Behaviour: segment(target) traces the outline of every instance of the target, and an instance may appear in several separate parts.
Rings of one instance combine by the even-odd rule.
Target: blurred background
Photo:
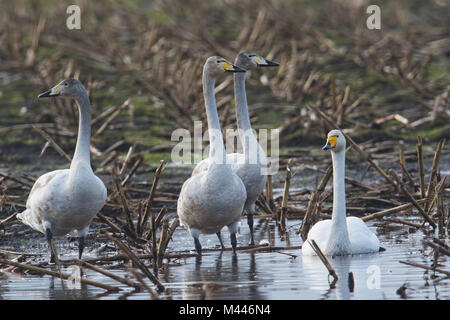
[[[254,71],[247,82],[248,97],[252,121],[255,128],[280,128],[281,153],[295,153],[301,147],[320,146],[329,127],[305,106],[312,105],[325,112],[357,141],[403,141],[414,144],[418,134],[427,142],[450,136],[449,107],[450,71],[450,6],[446,0],[376,1],[354,0],[344,1],[276,0],[222,1],[1,1],[0,6],[0,166],[39,166],[36,156],[46,142],[30,125],[36,123],[69,153],[75,143],[78,118],[75,104],[61,99],[37,102],[37,95],[67,77],[78,77],[88,89],[93,107],[93,141],[94,159],[116,143],[115,150],[126,153],[131,143],[144,155],[144,164],[156,163],[161,159],[170,160],[170,152],[175,142],[170,141],[171,132],[177,128],[192,129],[194,120],[205,120],[201,82],[202,65],[208,56],[217,54],[233,61],[241,50],[250,50],[281,64],[279,68]],[[235,112],[232,77],[226,76],[217,91],[217,101],[223,128],[235,128]],[[66,27],[67,7],[75,3],[81,7],[81,30],[70,30]],[[381,30],[368,30],[366,7],[375,3],[381,7]],[[52,160],[56,166],[67,164],[51,147],[43,156],[46,168]],[[394,150],[397,144],[391,143],[389,147]]]

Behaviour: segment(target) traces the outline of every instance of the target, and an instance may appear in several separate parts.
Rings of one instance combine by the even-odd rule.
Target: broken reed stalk
[[[290,165],[291,166],[293,160],[291,159],[290,158],[286,166],[286,175],[283,194],[281,208],[280,222],[281,230],[283,232],[287,231],[286,230],[286,220],[288,212],[288,208],[287,208],[290,185],[291,176],[292,176]]]
[[[123,175],[128,164],[130,160],[132,154],[134,150],[134,146],[130,146],[129,150],[124,160],[120,171],[119,172],[119,176]]]
[[[20,269],[26,270],[42,274],[49,275],[56,278],[61,278],[67,280],[73,276],[52,271],[42,268],[11,261],[6,259],[0,259],[0,264],[10,265]],[[104,284],[87,279],[81,277],[79,280],[80,282],[85,284],[94,286],[109,291],[119,291],[120,288]]]
[[[399,261],[400,263],[416,267],[425,269],[431,271],[436,271],[440,273],[442,273],[450,277],[450,272],[448,271],[436,268],[433,268],[426,265],[415,263],[404,261]]]
[[[405,179],[408,180],[409,184],[410,184],[411,188],[414,188],[415,187],[415,183],[412,178],[408,170],[407,170],[405,161],[404,154],[403,150],[400,150],[399,155],[399,162],[401,166],[402,170],[402,176],[407,178]]]
[[[144,159],[142,155],[140,155],[132,167],[127,175],[121,183],[121,186],[124,187],[130,182],[133,175],[138,168],[140,166]]]
[[[398,186],[403,193],[412,204],[416,207],[419,212],[423,217],[433,228],[433,229],[437,228],[435,223],[414,198],[404,186],[400,183],[398,183]],[[390,171],[391,175],[399,182],[399,179],[395,171],[391,170]],[[425,204],[426,202],[428,200],[425,200]]]
[[[433,187],[434,180],[436,176],[438,165],[439,165],[441,152],[445,143],[445,139],[443,138],[439,142],[434,155],[430,178],[427,189],[426,195],[427,199],[426,201],[424,210],[428,212],[429,206],[429,202],[430,200]]]
[[[18,213],[19,212],[16,212],[12,214],[6,218],[2,220],[0,220],[0,226],[1,226],[11,221],[15,218]]]
[[[115,187],[116,191],[119,196],[122,206],[122,208],[125,214],[128,227],[130,233],[136,236],[136,231],[129,208],[127,199],[125,193],[119,180],[119,177],[117,173],[117,164],[116,162],[111,171],[112,175],[112,180]]]
[[[438,243],[436,243],[429,241],[425,240],[424,243],[425,244],[429,246],[430,246],[436,250],[437,250],[441,253],[446,254],[444,255],[450,256],[450,250],[446,248],[442,245]]]
[[[146,291],[150,293],[151,298],[155,300],[159,300],[159,296],[152,288],[147,285],[142,277],[137,270],[133,269],[130,269],[130,271],[136,279]]]
[[[158,275],[158,264],[156,263],[158,254],[157,242],[156,235],[156,228],[157,228],[155,219],[154,214],[152,211],[150,214],[150,229],[149,236],[151,233],[152,243],[153,265],[154,273]],[[160,240],[163,234],[163,229],[161,232]]]
[[[144,230],[143,229],[149,217],[150,209],[152,201],[153,200],[156,189],[160,176],[165,164],[165,160],[161,160],[159,165],[155,172],[155,173],[151,189],[145,205],[144,214],[141,221],[138,224],[138,234],[141,236]]]
[[[165,232],[161,231],[160,242],[158,248],[158,256],[157,265],[161,267],[162,263],[165,253],[168,244],[174,232],[179,225],[179,220],[177,216],[172,222],[168,228],[164,228],[164,223],[163,225],[163,229],[161,230],[166,230]]]
[[[368,221],[374,219],[383,217],[387,215],[407,210],[413,207],[413,203],[406,203],[408,204],[403,204],[392,208],[383,210],[372,214],[367,215],[361,218],[364,221]],[[417,200],[417,203],[421,204],[425,202],[425,199],[424,199]]]
[[[128,257],[134,264],[136,266],[148,277],[150,281],[156,285],[159,291],[164,291],[165,289],[163,285],[161,283],[139,259],[131,250],[128,246],[118,239],[114,237],[109,233],[105,233],[105,235],[119,247]]]
[[[97,217],[104,222],[109,226],[116,232],[118,233],[122,233],[123,231],[120,227],[115,224],[108,218],[102,214],[101,213],[97,213]]]
[[[94,135],[95,136],[100,135],[120,113],[120,112],[128,106],[129,106],[130,102],[128,98],[121,106],[117,107],[116,111],[110,116],[107,119],[102,125],[96,132]]]
[[[330,275],[334,278],[333,282],[330,285],[330,287],[334,287],[334,286],[338,280],[338,277],[335,271],[332,267],[328,260],[314,240],[308,240],[309,244],[310,244],[314,251],[323,263],[328,270]]]
[[[311,193],[311,194],[305,214],[300,227],[297,233],[301,235],[303,241],[306,241],[308,233],[311,227],[314,222],[319,206],[320,199],[323,192],[332,174],[332,166],[329,166],[319,185],[317,189]]]
[[[134,288],[139,289],[141,288],[140,284],[136,283],[105,270],[100,268],[85,261],[81,260],[76,261],[84,267],[106,276],[116,281],[126,285]]]
[[[374,162],[367,153],[360,148],[359,145],[354,142],[353,139],[340,129],[338,125],[324,113],[312,105],[306,104],[307,107],[311,110],[315,112],[322,118],[330,125],[335,128],[341,131],[347,140],[363,158],[371,164],[385,179],[387,181],[392,185],[395,187],[396,185],[394,181],[387,175],[385,171]]]
[[[33,129],[37,131],[50,145],[52,145],[55,150],[56,151],[70,163],[72,160],[70,156],[50,137],[45,131],[34,125],[33,124]]]
[[[421,136],[418,136],[418,142],[416,145],[417,153],[417,157],[419,173],[420,185],[421,193],[421,197],[425,199],[426,194],[425,187],[425,175],[423,159],[422,140]]]

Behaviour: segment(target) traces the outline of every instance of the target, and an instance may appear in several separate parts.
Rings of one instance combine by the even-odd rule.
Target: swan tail
[[[24,224],[29,226],[34,229],[42,233],[46,233],[45,232],[44,228],[39,218],[35,215],[33,213],[31,209],[26,209],[26,210],[20,213],[16,216],[18,220]]]

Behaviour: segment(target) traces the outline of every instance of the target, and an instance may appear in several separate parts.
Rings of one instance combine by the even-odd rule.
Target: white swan
[[[203,90],[209,131],[210,145],[209,158],[213,160],[208,164],[208,170],[190,177],[182,186],[177,205],[177,211],[181,224],[186,227],[194,239],[196,251],[201,255],[201,246],[198,238],[200,234],[209,234],[216,233],[223,247],[220,230],[227,225],[231,235],[231,242],[234,253],[236,248],[236,234],[238,227],[238,222],[244,206],[246,197],[246,192],[244,184],[236,174],[232,172],[230,165],[225,160],[226,155],[216,105],[214,89],[216,76],[224,72],[246,72],[221,58],[213,56],[207,59],[203,69]]]
[[[106,200],[107,192],[103,182],[93,173],[90,161],[91,109],[87,92],[81,83],[75,79],[66,79],[51,89],[39,95],[39,98],[62,96],[70,97],[76,100],[79,108],[79,122],[78,137],[75,152],[69,169],[57,170],[47,173],[38,178],[30,192],[26,205],[26,210],[17,215],[18,219],[32,228],[47,235],[51,254],[51,262],[55,261],[54,253],[51,247],[51,240],[53,236],[63,236],[75,230],[77,234],[79,243],[79,256],[81,260],[85,239],[88,233],[90,223],[93,218],[102,208]]]
[[[236,113],[238,132],[243,148],[243,153],[237,153],[227,154],[227,163],[231,164],[232,169],[241,179],[246,187],[247,197],[244,209],[247,213],[247,220],[250,230],[251,239],[249,244],[254,245],[253,228],[253,214],[255,211],[255,203],[259,195],[264,189],[267,179],[267,174],[263,172],[267,165],[267,158],[265,152],[258,142],[253,132],[249,116],[245,85],[246,73],[235,73],[234,78]],[[279,64],[268,60],[251,52],[241,52],[237,57],[234,64],[243,69],[248,70],[263,67],[279,66]],[[191,175],[195,175],[200,172],[208,170],[210,159],[208,158],[198,163]]]
[[[377,237],[367,226],[362,219],[355,217],[346,217],[345,182],[345,158],[346,140],[343,134],[338,130],[333,130],[328,133],[327,142],[323,149],[326,150],[331,150],[333,166],[333,204],[332,219],[323,220],[315,224],[308,233],[307,241],[302,245],[302,255],[314,255],[315,253],[311,246],[309,245],[308,240],[314,240],[325,255],[343,255],[369,253],[380,251],[380,243]]]

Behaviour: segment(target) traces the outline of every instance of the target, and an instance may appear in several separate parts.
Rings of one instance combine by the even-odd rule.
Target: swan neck
[[[203,74],[203,91],[205,102],[206,113],[207,113],[208,130],[210,142],[209,158],[212,160],[212,164],[226,164],[226,156],[220,124],[217,109],[215,95],[215,78],[209,76],[204,67]]]
[[[345,150],[337,153],[333,152],[332,151],[333,172],[333,201],[332,222],[333,226],[338,227],[338,229],[347,232],[346,215],[346,207],[345,184]]]
[[[235,73],[234,76],[235,96],[236,110],[236,115],[239,135],[243,148],[244,155],[248,156],[249,154],[256,155],[260,157],[265,156],[264,152],[260,146],[253,132],[249,116],[247,99],[246,95],[245,80],[246,80],[245,73]]]
[[[84,92],[75,98],[78,106],[79,112],[79,121],[78,134],[76,146],[75,151],[72,162],[71,167],[75,166],[80,162],[87,164],[90,168],[90,147],[91,125],[91,108],[88,96],[86,92]]]

